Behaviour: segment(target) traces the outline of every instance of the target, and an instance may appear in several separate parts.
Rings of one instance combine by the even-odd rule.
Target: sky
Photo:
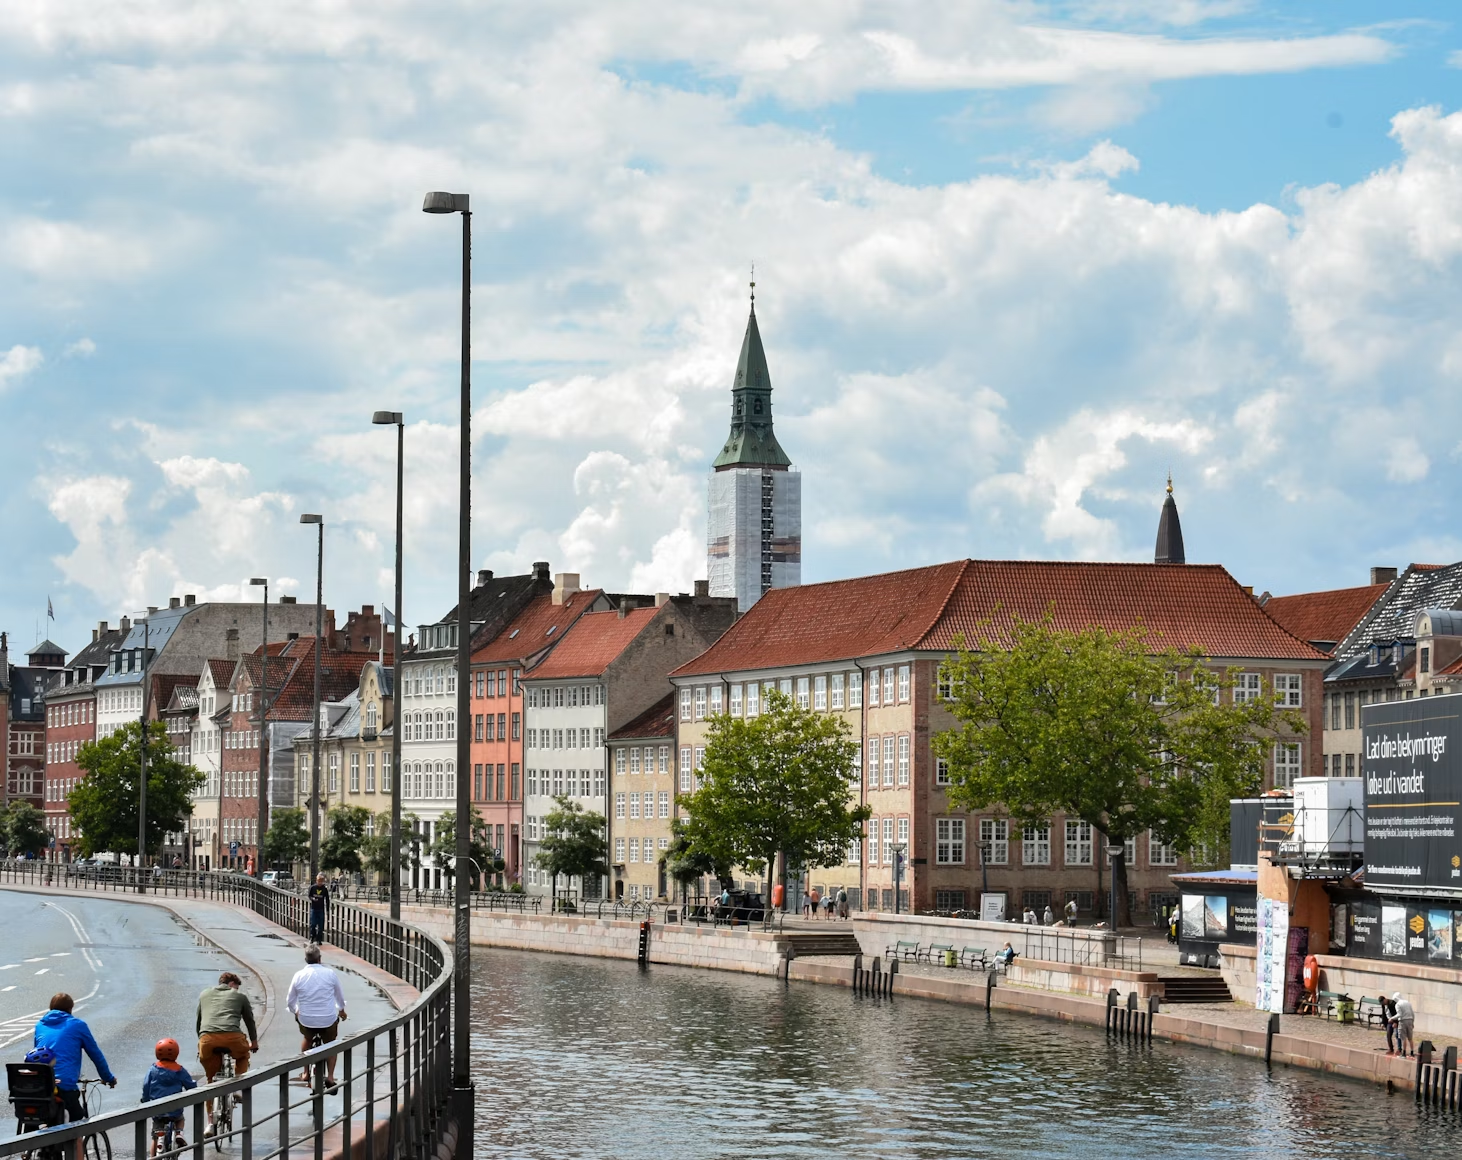
[[[418,1],[11,0],[0,9],[0,625],[22,649],[46,634],[74,652],[97,623],[181,596],[245,600],[250,576],[269,576],[273,594],[312,595],[315,537],[300,512],[326,516],[326,601],[338,610],[391,601],[395,439],[373,410],[406,414],[406,623],[435,621],[455,603],[460,219],[420,213],[426,190],[472,196],[473,566],[521,574],[537,559],[613,591],[687,591],[705,572],[706,473],[725,433],[753,262],[779,438],[802,473],[804,583],[962,558],[1150,560],[1165,481],[1171,471],[1190,561],[1223,563],[1241,583],[1280,594],[1366,583],[1369,567],[1462,559],[1451,494],[1462,472],[1462,24],[1453,5],[1427,0],[1023,0],[852,0],[491,4]]]

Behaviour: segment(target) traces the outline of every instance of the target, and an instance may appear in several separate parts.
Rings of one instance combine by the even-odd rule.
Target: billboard
[[[1367,705],[1362,711],[1365,824],[1366,885],[1373,890],[1462,893],[1462,840],[1459,836],[1459,803],[1462,799],[1462,694]],[[1400,943],[1402,927],[1393,915],[1390,926],[1382,919],[1382,943]],[[1408,940],[1420,932],[1409,931]]]

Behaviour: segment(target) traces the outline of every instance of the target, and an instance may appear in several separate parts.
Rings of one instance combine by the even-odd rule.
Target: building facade
[[[610,777],[613,888],[617,899],[633,902],[670,898],[671,890],[664,859],[671,839],[672,806],[676,796],[675,729],[675,697],[669,693],[649,709],[608,737]]]
[[[708,490],[708,579],[710,596],[735,598],[741,610],[749,609],[767,590],[800,584],[801,544],[801,477],[780,445],[773,430],[770,376],[755,313],[754,296],[733,383],[730,435],[713,464]]]
[[[84,775],[75,760],[82,746],[96,740],[96,698],[95,679],[107,670],[111,650],[121,639],[122,633],[103,622],[93,632],[92,641],[72,659],[51,685],[47,699],[47,731],[44,806],[47,828],[52,838],[51,856],[58,861],[69,861],[77,855],[78,835],[74,832],[67,804],[67,796]]]

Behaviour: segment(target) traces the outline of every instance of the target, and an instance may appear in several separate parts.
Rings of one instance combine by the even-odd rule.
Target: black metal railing
[[[1103,931],[1062,930],[1058,927],[1019,927],[1025,939],[1024,958],[1044,961],[1138,971],[1142,969],[1142,941],[1141,937],[1118,935]]]
[[[204,1160],[205,1103],[215,1099],[236,1100],[233,1125],[223,1143],[242,1160],[325,1160],[326,1156],[365,1160],[423,1160],[433,1154],[446,1124],[451,1086],[450,1040],[451,954],[443,943],[421,930],[349,904],[338,903],[329,909],[325,940],[408,983],[420,993],[412,1004],[385,1022],[306,1053],[251,1070],[244,1076],[71,1124],[0,1141],[0,1160],[102,1133],[119,1154],[131,1148],[135,1160],[148,1158],[152,1117],[182,1112],[187,1146],[158,1154],[165,1158],[191,1152],[193,1160]],[[111,866],[78,869],[53,862],[0,860],[0,886],[47,887],[210,899],[244,907],[302,936],[308,931],[307,900],[236,874],[141,870]],[[337,1056],[338,1099],[324,1090],[324,1061]],[[316,1073],[311,1085],[292,1083],[301,1070]]]

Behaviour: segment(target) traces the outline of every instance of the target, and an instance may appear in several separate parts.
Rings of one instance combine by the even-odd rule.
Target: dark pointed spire
[[[770,376],[756,318],[753,280],[750,313],[733,383],[733,408],[729,438],[712,466],[717,470],[741,467],[766,467],[785,469],[791,465],[791,459],[780,446],[773,431]]]
[[[1164,564],[1185,564],[1186,560],[1181,526],[1178,512],[1173,493],[1172,478],[1169,472],[1166,497],[1161,512],[1155,550],[1155,563]]]

